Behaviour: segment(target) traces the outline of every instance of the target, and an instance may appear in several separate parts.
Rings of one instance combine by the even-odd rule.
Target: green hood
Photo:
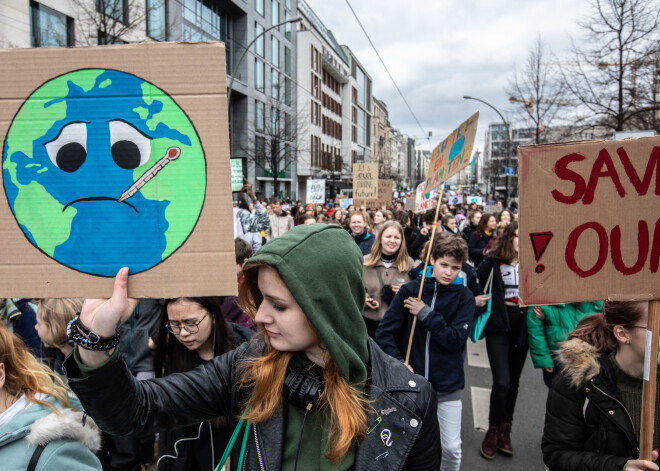
[[[265,263],[277,269],[291,293],[311,323],[336,363],[343,378],[352,384],[363,383],[367,377],[368,350],[366,329],[362,316],[365,299],[365,291],[362,279],[363,255],[349,234],[342,227],[317,223],[297,226],[281,236],[269,241],[246,264]]]

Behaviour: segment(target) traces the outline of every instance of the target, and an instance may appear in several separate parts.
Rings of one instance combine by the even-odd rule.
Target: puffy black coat
[[[548,397],[542,445],[544,463],[551,470],[574,471],[620,471],[628,460],[635,459],[639,453],[638,443],[631,419],[622,402],[616,382],[613,368],[608,356],[595,347],[579,339],[571,339],[559,348],[559,360],[563,365],[563,371],[554,380]]]
[[[170,429],[220,416],[230,416],[232,429],[249,392],[237,387],[237,366],[242,358],[262,354],[264,346],[259,340],[242,345],[233,351],[215,358],[210,362],[191,371],[154,380],[136,381],[121,360],[114,361],[84,379],[72,354],[65,362],[70,387],[80,399],[85,409],[102,429],[114,435],[138,435]],[[367,385],[368,399],[374,410],[367,415],[370,427],[377,426],[357,448],[354,470],[421,470],[438,471],[440,458],[440,441],[437,417],[437,398],[432,386],[420,376],[412,374],[402,363],[383,353],[373,341],[369,340],[370,372]],[[285,430],[284,407],[276,418],[251,428],[244,465],[246,470],[280,471]],[[235,471],[239,461],[241,434],[231,453],[231,470]],[[380,434],[386,429],[390,432],[391,446],[387,448]],[[385,451],[387,456],[376,460]]]

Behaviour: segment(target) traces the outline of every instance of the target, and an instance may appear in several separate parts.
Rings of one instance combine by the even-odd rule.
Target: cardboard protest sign
[[[483,198],[478,196],[469,196],[468,199],[468,204],[470,204],[474,203],[480,206],[483,205]]]
[[[437,191],[433,189],[428,191],[425,191],[426,183],[422,182],[417,188],[416,192],[415,203],[415,213],[422,213],[434,208],[433,202],[433,198],[437,197]]]
[[[479,114],[477,112],[465,121],[437,146],[432,152],[431,158],[426,178],[426,192],[430,189],[435,188],[468,165],[472,154],[472,150],[477,128],[478,118]]]
[[[378,163],[355,163],[353,166],[353,199],[371,200],[376,199],[378,194]]]
[[[231,171],[231,187],[232,192],[239,191],[242,189],[244,184],[243,179],[243,170],[242,159],[230,159]]]
[[[520,297],[525,304],[544,304],[613,299],[660,299],[660,222],[657,211],[660,194],[660,137],[616,141],[595,141],[524,147],[519,147],[520,221]]]
[[[307,179],[307,191],[306,204],[325,204],[326,183],[326,179]]]
[[[392,205],[392,197],[393,193],[392,190],[393,180],[389,179],[378,180],[377,194],[376,198],[365,199],[361,198],[354,198],[354,203],[356,207],[361,206],[367,209],[381,209],[383,206],[388,207]]]
[[[226,93],[225,49],[222,43],[154,43],[101,47],[13,49],[0,50],[0,100],[0,135],[3,148],[3,185],[6,204],[0,204],[0,232],[4,247],[0,277],[0,295],[7,297],[106,297],[111,295],[115,273],[123,266],[130,267],[129,295],[136,297],[164,297],[236,294],[234,259]],[[195,80],[190,80],[190,70],[195,70]]]

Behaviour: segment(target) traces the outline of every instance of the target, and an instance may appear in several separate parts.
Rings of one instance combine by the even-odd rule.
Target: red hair
[[[335,362],[328,355],[323,370],[325,387],[319,401],[321,414],[326,417],[330,425],[326,447],[325,457],[334,464],[338,463],[353,445],[357,445],[366,437],[367,425],[367,410],[369,403],[364,393],[348,383],[341,375]],[[276,417],[280,410],[284,382],[293,353],[275,350],[271,347],[262,325],[257,324],[259,333],[266,346],[266,352],[263,356],[253,357],[241,360],[239,385],[252,392],[244,406],[246,413],[244,418],[251,423],[255,424],[264,422]],[[257,283],[259,268],[266,264],[252,264],[243,269],[244,279],[239,291],[239,304],[254,321],[258,309],[263,299]],[[315,332],[319,345],[321,340]]]

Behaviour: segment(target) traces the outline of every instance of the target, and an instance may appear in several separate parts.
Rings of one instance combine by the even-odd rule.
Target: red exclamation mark
[[[532,245],[534,252],[536,262],[538,263],[546,250],[549,243],[553,236],[553,232],[541,232],[539,233],[530,233],[530,237]],[[545,266],[542,264],[538,264],[535,268],[535,272],[539,274],[545,270]]]

